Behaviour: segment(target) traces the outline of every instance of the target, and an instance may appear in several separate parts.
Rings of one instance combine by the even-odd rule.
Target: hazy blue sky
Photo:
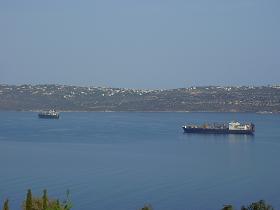
[[[0,0],[0,83],[11,84],[20,84],[27,83],[32,84],[45,83],[144,88],[169,88],[184,87],[194,85],[262,85],[280,83],[280,0],[274,0],[101,0]]]

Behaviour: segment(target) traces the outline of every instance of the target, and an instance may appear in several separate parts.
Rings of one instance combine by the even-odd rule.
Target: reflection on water
[[[219,143],[217,142],[239,143],[248,143],[254,141],[254,135],[236,134],[205,134],[187,133],[183,133],[187,140],[195,140],[200,141],[200,140],[204,141],[213,142]]]
[[[250,135],[238,134],[239,135],[235,134],[237,135],[231,134],[230,133],[227,137],[227,138],[230,144],[231,143],[240,143],[240,142],[244,143],[248,143],[254,141],[254,135]]]

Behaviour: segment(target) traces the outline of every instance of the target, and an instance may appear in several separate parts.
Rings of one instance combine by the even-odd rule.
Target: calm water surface
[[[280,115],[268,115],[225,113],[61,113],[61,120],[50,120],[38,119],[36,113],[0,112],[0,202],[9,197],[12,209],[18,209],[27,189],[32,188],[34,194],[40,195],[43,189],[47,188],[50,196],[63,198],[67,189],[71,190],[71,195],[75,210],[110,210],[135,210],[147,203],[151,203],[155,210],[214,209],[220,209],[222,205],[230,203],[238,207],[249,202],[264,199],[273,205],[276,209],[280,209],[280,154]],[[256,126],[256,132],[254,136],[235,135],[213,135],[183,134],[181,127],[186,122],[200,123],[229,121],[234,119],[254,122]]]

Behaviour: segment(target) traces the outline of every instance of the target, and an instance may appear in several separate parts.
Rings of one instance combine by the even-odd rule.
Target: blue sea
[[[147,204],[151,204],[154,210],[201,210],[217,210],[222,208],[224,204],[232,204],[238,208],[244,204],[263,199],[272,205],[275,209],[280,209],[280,115],[264,114],[224,113],[121,113],[109,112],[102,113],[70,112],[61,113],[61,119],[57,120],[38,119],[37,113],[29,112],[0,112],[0,201],[2,205],[4,199],[9,198],[11,209],[19,210],[28,188],[32,189],[33,195],[41,196],[43,189],[47,188],[50,197],[64,199],[69,188],[74,210],[136,210]],[[223,122],[233,120],[252,122],[257,126],[255,136],[237,135],[217,135],[183,134],[182,125],[187,123]]]

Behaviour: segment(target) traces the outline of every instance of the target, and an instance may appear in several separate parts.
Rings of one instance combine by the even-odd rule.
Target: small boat
[[[50,119],[59,119],[59,112],[57,112],[57,111],[53,109],[54,110],[44,111],[40,112],[38,115],[39,118]]]
[[[194,125],[185,125],[182,127],[185,133],[191,133],[210,134],[242,134],[253,135],[255,131],[255,125],[252,123],[248,123],[242,124],[238,122],[231,122],[227,124],[215,124],[217,123],[212,124]]]

